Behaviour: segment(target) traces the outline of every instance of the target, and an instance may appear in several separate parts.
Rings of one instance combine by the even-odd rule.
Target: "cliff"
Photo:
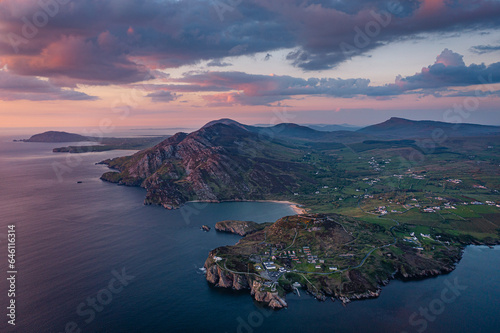
[[[214,259],[215,255],[215,251],[211,251],[206,261],[204,266],[206,269],[206,280],[217,287],[226,288],[231,288],[235,290],[239,290],[250,289],[250,293],[256,301],[260,302],[274,309],[278,309],[288,307],[284,296],[279,296],[279,292],[271,292],[265,290],[262,279],[251,274],[239,273],[226,269],[221,268]]]

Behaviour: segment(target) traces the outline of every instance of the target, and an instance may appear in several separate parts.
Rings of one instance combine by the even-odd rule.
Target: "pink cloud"
[[[8,101],[17,100],[44,101],[42,100],[96,100],[97,98],[84,93],[69,89],[64,89],[54,85],[47,81],[36,78],[17,75],[5,70],[0,70],[0,100]]]

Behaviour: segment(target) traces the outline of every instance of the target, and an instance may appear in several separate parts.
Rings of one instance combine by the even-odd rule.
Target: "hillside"
[[[336,124],[322,125],[324,124],[308,124],[304,126],[306,126],[318,131],[331,131],[329,132],[336,131],[355,131],[361,128],[360,126],[355,126],[347,124],[338,125]]]
[[[490,126],[473,124],[461,123],[456,124],[436,121],[416,121],[393,117],[382,123],[366,127],[358,130],[357,133],[386,138],[396,138],[400,139],[407,138],[423,138],[425,137],[432,138],[437,136],[442,137],[465,137],[482,136],[500,134],[500,126]]]
[[[299,187],[298,182],[311,182],[306,175],[314,169],[308,164],[296,162],[303,153],[301,150],[287,146],[278,141],[270,141],[239,126],[222,124],[218,122],[190,134],[179,133],[151,148],[137,153],[129,157],[123,157],[102,162],[121,172],[106,172],[101,178],[107,181],[128,185],[141,186],[147,189],[145,204],[160,204],[167,208],[175,208],[190,200],[198,200],[218,202],[228,200],[252,200],[289,195]]]
[[[451,235],[458,236],[462,242],[495,243],[498,238],[500,209],[499,180],[500,148],[498,135],[475,137],[451,137],[427,147],[424,141],[417,139],[375,139],[365,140],[347,135],[354,132],[318,132],[324,135],[344,135],[353,143],[342,143],[335,141],[317,141],[289,136],[267,136],[248,126],[230,122],[226,124],[217,121],[190,134],[179,133],[152,147],[132,155],[101,162],[116,170],[103,174],[101,180],[132,186],[140,186],[146,189],[145,203],[161,205],[166,208],[178,208],[188,201],[197,200],[212,202],[248,200],[285,200],[300,203],[312,211],[324,213],[335,212],[377,223],[386,224],[382,217],[389,216],[394,220],[425,226],[425,234],[431,226]],[[304,129],[290,124],[281,124],[284,132]],[[412,121],[392,119],[403,124]],[[449,127],[454,124],[442,124]]]

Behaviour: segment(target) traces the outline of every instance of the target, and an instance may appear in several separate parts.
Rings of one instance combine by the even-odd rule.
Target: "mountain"
[[[262,136],[288,141],[298,142],[299,141],[305,142],[322,143],[328,144],[333,143],[339,144],[357,142],[373,138],[372,136],[352,131],[322,131],[313,129],[309,127],[292,123],[282,123],[274,126],[266,127],[246,126],[245,128]]]
[[[329,132],[338,131],[355,131],[361,128],[362,127],[345,124],[340,125],[334,124],[325,125],[321,124],[308,124],[304,126],[306,126],[315,130],[320,131],[325,131]]]
[[[240,128],[248,130],[248,129],[252,127],[253,126],[244,125],[234,120],[227,118],[222,118],[222,119],[211,121],[203,126],[202,128],[207,128],[212,126],[213,125],[217,124],[221,124],[239,127]]]
[[[166,208],[175,208],[190,200],[198,200],[218,202],[228,200],[247,200],[264,199],[289,194],[298,186],[297,182],[304,179],[305,175],[313,169],[311,165],[295,162],[303,155],[302,151],[286,146],[279,142],[269,140],[234,123],[213,122],[190,134],[178,133],[155,146],[128,157],[122,157],[101,162],[120,171],[105,173],[100,179],[121,184],[144,187],[147,191],[145,203],[162,205]]]
[[[331,143],[349,143],[363,141],[361,140],[374,139],[371,136],[360,133],[356,133],[353,129],[332,131],[314,129],[309,126],[300,125],[293,123],[281,123],[273,126],[257,125],[245,125],[231,119],[224,118],[208,122],[203,128],[209,127],[215,124],[220,124],[231,125],[259,135],[260,137],[272,140],[276,139],[288,141],[320,142]],[[336,125],[324,125],[327,126],[338,126]]]
[[[76,142],[89,141],[89,137],[87,137],[77,134],[60,131],[49,131],[42,133],[31,136],[28,140],[21,140],[27,142]]]
[[[308,139],[316,139],[322,136],[322,133],[305,126],[303,126],[291,123],[281,123],[271,127],[263,128],[257,127],[250,129],[255,132],[259,132],[263,135],[279,137],[285,138]]]
[[[382,123],[362,128],[356,132],[359,133],[391,139],[420,138],[427,137],[432,138],[438,135],[441,137],[467,137],[491,135],[500,134],[500,126],[494,126],[460,123],[455,124],[435,121],[416,121],[394,117]]]
[[[118,171],[110,171],[101,176],[102,180],[129,186],[140,186],[146,189],[145,204],[159,204],[169,209],[176,208],[189,201],[198,200],[212,202],[245,200],[290,199],[297,193],[322,193],[317,189],[328,188],[333,184],[339,185],[347,183],[351,171],[342,163],[346,150],[356,154],[370,150],[396,150],[405,156],[412,151],[423,151],[414,141],[403,139],[422,136],[432,138],[436,130],[441,129],[445,135],[471,135],[498,133],[499,127],[467,124],[458,125],[428,121],[414,121],[398,118],[393,118],[381,124],[374,125],[355,132],[349,131],[323,132],[299,125],[288,123],[267,127],[248,126],[229,119],[214,120],[191,134],[178,133],[154,146],[131,155],[101,162]],[[452,145],[448,147],[436,147],[437,151],[454,151]],[[454,140],[453,145],[462,145]],[[362,163],[359,156],[356,163]],[[482,141],[481,145],[491,145]]]

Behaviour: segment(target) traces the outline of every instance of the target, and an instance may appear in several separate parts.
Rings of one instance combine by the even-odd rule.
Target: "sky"
[[[284,122],[307,124],[351,124],[361,126],[382,122],[391,117],[500,125],[500,0],[345,0],[90,0],[0,0],[0,127],[83,127],[104,128],[126,126],[149,127],[198,127],[213,119],[230,118],[249,124],[274,124]]]

